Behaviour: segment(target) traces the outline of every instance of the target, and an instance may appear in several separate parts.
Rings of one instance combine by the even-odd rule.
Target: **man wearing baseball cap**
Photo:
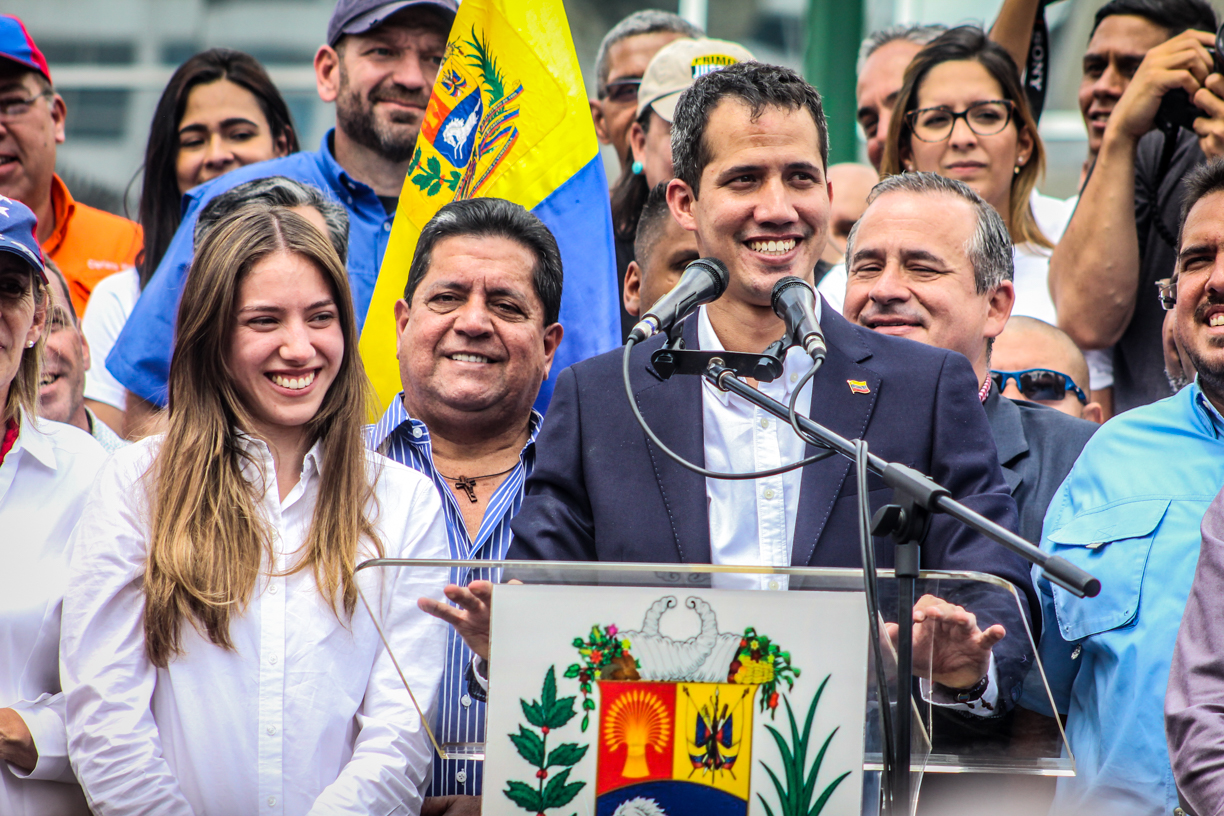
[[[314,60],[319,97],[336,105],[336,127],[326,133],[317,152],[303,152],[240,168],[191,190],[184,198],[186,216],[107,359],[106,366],[128,390],[128,420],[139,423],[165,405],[167,380],[179,294],[193,255],[192,238],[198,212],[217,194],[251,180],[279,175],[316,186],[339,201],[348,211],[350,226],[347,266],[359,327],[363,323],[391,231],[393,217],[457,6],[456,0],[338,0],[329,24],[326,44],[319,47]]]
[[[69,282],[73,304],[78,315],[83,314],[90,293],[100,279],[134,262],[144,243],[140,225],[75,201],[60,177],[55,172],[57,145],[65,140],[66,105],[62,97],[55,93],[47,61],[18,17],[0,14],[0,194],[25,203],[37,218],[37,237],[45,254],[58,264]]]

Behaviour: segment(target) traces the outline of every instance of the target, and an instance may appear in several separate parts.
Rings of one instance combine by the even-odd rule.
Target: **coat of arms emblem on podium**
[[[627,625],[600,619],[569,639],[571,662],[549,664],[530,695],[518,697],[517,731],[507,733],[522,774],[506,768],[503,790],[494,791],[491,765],[486,771],[485,807],[497,812],[570,815],[585,812],[601,816],[723,815],[817,816],[852,774],[844,747],[854,744],[861,751],[862,718],[857,719],[858,733],[839,738],[840,726],[816,730],[817,711],[833,672],[803,683],[816,667],[794,665],[789,649],[766,634],[767,617],[745,627],[721,628],[715,600],[691,593],[659,594]],[[668,621],[673,616],[688,616],[698,632],[687,637],[671,637],[664,630],[684,630],[684,621]],[[744,598],[750,594],[712,591],[715,596]],[[499,761],[499,753],[491,744],[487,762]],[[489,743],[500,739],[491,724]],[[504,809],[512,801],[519,809]]]

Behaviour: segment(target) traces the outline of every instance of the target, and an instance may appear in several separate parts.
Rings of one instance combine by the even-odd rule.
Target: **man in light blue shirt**
[[[1098,813],[1119,816],[1174,813],[1178,799],[1165,738],[1164,703],[1173,651],[1198,561],[1201,520],[1224,482],[1224,324],[1224,287],[1224,272],[1216,258],[1224,246],[1224,162],[1214,162],[1187,176],[1186,210],[1178,241],[1175,304],[1165,297],[1166,308],[1174,306],[1174,333],[1199,373],[1196,382],[1164,400],[1123,413],[1106,423],[1092,438],[1052,501],[1044,522],[1042,547],[1093,573],[1103,584],[1099,597],[1079,600],[1033,573],[1041,599],[1044,622],[1039,650],[1058,714],[1066,716],[1068,740],[1078,768],[1075,778],[1059,778],[1053,813]],[[1020,705],[1047,715],[1054,715],[1037,673],[1027,679]]]
[[[540,219],[517,204],[494,198],[478,198],[446,204],[421,231],[403,299],[396,303],[397,346],[403,389],[377,424],[367,429],[367,446],[432,478],[442,499],[452,559],[472,562],[470,569],[456,570],[451,582],[463,586],[474,580],[497,580],[499,576],[481,563],[505,558],[511,539],[510,521],[521,507],[524,483],[535,465],[535,441],[542,417],[531,406],[548,374],[564,330],[558,321],[562,287],[561,256],[554,237]],[[466,676],[473,653],[451,628],[435,728],[440,743],[483,743],[485,706],[469,692]],[[423,814],[446,812],[452,816],[479,812],[479,802],[468,798],[482,794],[482,763],[463,760],[435,761],[433,781]]]

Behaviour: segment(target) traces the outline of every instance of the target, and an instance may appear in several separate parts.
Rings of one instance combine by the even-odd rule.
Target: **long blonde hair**
[[[366,510],[375,500],[361,433],[372,391],[358,354],[354,310],[344,267],[331,244],[311,223],[284,207],[244,207],[221,221],[199,247],[182,294],[169,379],[169,428],[148,474],[152,521],[144,580],[146,653],[153,664],[164,667],[181,651],[181,626],[185,618],[213,643],[231,650],[230,616],[245,609],[254,591],[265,556],[271,561],[272,535],[259,509],[264,486],[250,483],[242,474],[242,462],[251,460],[240,445],[239,434],[254,425],[227,367],[241,283],[257,263],[276,252],[290,252],[308,259],[330,284],[344,337],[344,353],[335,378],[307,429],[310,439],[322,442],[323,462],[316,506],[301,558],[285,575],[311,567],[320,593],[339,617],[338,594],[347,617],[352,615],[357,599],[354,570],[362,537],[381,555],[384,550]]]
[[[4,434],[1,426],[18,417],[23,408],[30,417],[36,417],[41,371],[49,329],[44,323],[44,328],[34,346],[30,348],[22,348],[20,364],[14,378],[10,383],[0,419],[0,435]],[[31,284],[29,289],[20,298],[32,297],[36,319],[39,311],[48,311],[50,292],[47,285],[39,277],[33,266],[23,263],[28,269]],[[23,338],[13,338],[17,342],[22,342]]]
[[[1013,122],[1019,131],[1029,133],[1033,144],[1032,155],[1013,177],[1009,197],[1009,212],[1005,214],[1013,244],[1031,243],[1049,249],[1054,245],[1042,232],[1033,215],[1030,199],[1037,182],[1045,173],[1045,151],[1015,64],[1005,49],[989,40],[979,27],[961,26],[949,30],[925,46],[914,58],[906,69],[903,86],[897,95],[880,169],[882,178],[903,172],[903,161],[911,151],[910,144],[913,134],[906,115],[917,108],[919,88],[930,70],[941,63],[952,61],[975,61],[982,65],[1001,87],[1005,98],[1014,104]]]

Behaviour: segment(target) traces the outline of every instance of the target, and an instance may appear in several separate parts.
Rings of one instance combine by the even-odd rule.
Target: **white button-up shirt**
[[[39,757],[32,773],[0,762],[0,814],[7,816],[73,816],[89,812],[69,768],[58,660],[61,608],[68,571],[70,534],[81,514],[86,495],[105,459],[105,451],[86,432],[66,425],[32,418],[23,412],[18,438],[0,466],[0,565],[5,579],[0,596],[0,708],[12,708],[21,716],[32,735]]]
[[[712,564],[789,567],[803,470],[795,469],[782,474],[754,480],[706,479],[706,487]],[[702,379],[705,468],[721,472],[747,472],[770,469],[803,459],[806,443],[796,435],[790,425],[736,395],[724,391]],[[799,347],[787,351],[782,376],[772,382],[759,384],[760,392],[787,404],[799,379],[812,367],[812,359]],[[713,585],[724,588],[787,589],[787,576],[766,575],[716,575]],[[724,349],[702,306],[697,317],[699,346],[704,351]],[[805,385],[796,406],[799,412],[806,415],[811,401],[811,382]],[[816,307],[818,320],[821,302],[817,298]]]
[[[361,600],[351,619],[338,617],[320,595],[311,569],[276,576],[295,563],[313,518],[323,463],[320,444],[306,455],[301,480],[281,502],[270,451],[263,442],[244,437],[243,444],[256,463],[244,465],[244,476],[266,489],[259,505],[273,537],[274,562],[262,573],[250,604],[229,622],[233,651],[213,645],[189,622],[182,623],[183,653],[162,670],[145,657],[142,584],[148,537],[148,501],[143,480],[160,440],[149,440],[116,453],[101,474],[75,536],[75,553],[64,611],[61,657],[72,763],[96,814],[222,815],[255,814],[403,814],[419,812],[432,749],[419,716]],[[363,570],[356,576],[422,710],[429,716],[435,702],[443,665],[446,625],[417,609],[419,596],[441,597],[446,569]],[[387,557],[448,558],[446,531],[437,491],[422,475],[375,454],[368,453],[378,506],[369,510]],[[364,543],[358,562],[372,555]]]

